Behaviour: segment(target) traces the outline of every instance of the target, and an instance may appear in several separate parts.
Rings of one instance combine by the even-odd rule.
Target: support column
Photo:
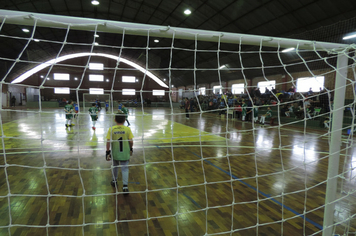
[[[329,148],[328,171],[325,204],[324,216],[323,229],[323,236],[332,236],[333,230],[334,219],[335,203],[331,203],[336,200],[337,188],[338,173],[339,167],[340,147],[342,143],[341,139],[343,120],[343,109],[345,98],[347,72],[347,68],[348,58],[343,54],[339,54],[337,61],[337,68],[338,72],[336,74],[335,85],[334,102],[332,110],[332,116],[331,123],[332,127],[331,134],[331,139]]]

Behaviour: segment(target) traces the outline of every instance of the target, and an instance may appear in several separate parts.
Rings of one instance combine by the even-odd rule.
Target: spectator
[[[16,99],[15,96],[12,96],[11,101],[11,107],[15,107],[16,103]]]

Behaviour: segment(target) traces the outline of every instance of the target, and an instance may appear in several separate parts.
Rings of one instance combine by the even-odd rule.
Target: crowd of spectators
[[[242,107],[244,103],[247,105],[246,120],[253,120],[251,109],[252,110],[254,106],[269,106],[273,107],[280,103],[280,108],[281,116],[292,117],[301,119],[305,116],[310,118],[314,115],[329,112],[333,100],[332,93],[328,93],[326,89],[320,88],[320,91],[315,92],[310,88],[309,92],[302,93],[296,92],[295,88],[292,85],[287,91],[283,91],[273,88],[270,90],[267,89],[262,93],[258,87],[254,88],[247,93],[237,95],[227,91],[222,94],[199,95],[192,98],[185,98],[180,101],[180,107],[190,111],[188,112],[200,111],[200,109],[203,111],[214,110],[220,115],[226,112],[227,107],[234,109],[235,117],[238,119],[242,119],[243,108]]]

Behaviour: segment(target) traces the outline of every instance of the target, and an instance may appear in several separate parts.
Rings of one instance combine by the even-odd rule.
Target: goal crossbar
[[[68,25],[71,25],[71,29],[78,30],[94,31],[95,29],[99,32],[116,33],[122,33],[141,36],[147,36],[149,30],[149,36],[157,37],[170,38],[181,39],[238,44],[260,46],[262,44],[267,47],[279,47],[284,48],[297,47],[304,50],[335,51],[341,51],[346,49],[350,45],[344,44],[323,42],[285,38],[243,34],[193,29],[165,26],[132,23],[106,20],[66,16],[37,13],[13,11],[0,9],[0,21],[10,24],[18,24],[22,25],[33,26],[36,19],[36,25],[42,27],[67,28]]]

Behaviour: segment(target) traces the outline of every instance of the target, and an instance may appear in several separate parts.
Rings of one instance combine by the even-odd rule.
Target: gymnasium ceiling
[[[356,31],[356,1],[348,0],[246,0],[126,0],[99,0],[100,4],[96,6],[92,5],[90,0],[0,0],[0,9],[99,19],[156,25],[227,32],[291,38],[338,43],[356,43],[356,39],[346,41],[341,38],[346,34]],[[31,43],[21,58],[25,60],[42,61],[56,57],[62,45],[50,44]],[[241,63],[237,54],[221,53],[220,58],[220,65],[227,65],[221,72],[223,81],[243,78],[241,72],[232,68],[241,68]],[[0,57],[16,59],[24,46],[24,42],[14,42],[3,38],[0,47]],[[149,59],[149,66],[155,68],[168,68],[170,60],[170,50],[152,50]],[[172,68],[194,68],[194,53],[179,51],[173,53]],[[171,73],[172,83],[176,86],[185,86],[193,84],[194,78],[194,71],[176,70]],[[40,28],[36,29],[35,38],[62,41],[66,34],[66,30]],[[196,57],[197,68],[217,68],[217,57],[215,53],[199,53]],[[122,56],[144,66],[146,62],[146,50],[124,50]],[[72,31],[68,36],[68,42],[92,43],[94,34],[80,31]],[[97,40],[102,45],[109,45],[120,46],[122,36],[103,32]],[[212,73],[208,70],[198,70],[195,75],[198,83],[204,82],[209,83],[217,81],[217,73]],[[8,24],[3,27],[0,34],[24,37],[30,37],[22,32],[22,26]],[[144,48],[147,44],[147,38],[139,36],[126,36],[125,41],[125,47],[137,46]],[[62,55],[79,52],[90,49],[90,47],[69,45],[64,48]],[[10,82],[20,73],[32,65],[17,66],[5,80]],[[175,40],[175,47],[194,49],[194,41]],[[248,55],[243,58],[244,66],[254,66],[259,57],[257,53],[255,57]],[[151,37],[150,46],[164,47],[172,44],[171,40],[162,38],[156,45]],[[209,50],[217,50],[217,43],[200,43],[199,47]],[[251,70],[245,74],[248,79],[261,75],[261,71]],[[272,64],[278,59],[267,55],[263,57],[266,65]],[[104,47],[96,47],[95,52],[111,53],[115,50]],[[3,60],[0,71],[2,76],[11,65]],[[169,74],[167,69],[154,72],[161,77],[168,78]],[[238,51],[238,45],[220,45],[224,49]],[[266,75],[270,74],[283,73],[280,69],[265,70]],[[295,61],[297,56],[283,56],[286,63]],[[244,49],[258,51],[259,47],[244,46]],[[188,7],[193,13],[188,16],[182,12]],[[120,53],[118,48],[115,54]]]

